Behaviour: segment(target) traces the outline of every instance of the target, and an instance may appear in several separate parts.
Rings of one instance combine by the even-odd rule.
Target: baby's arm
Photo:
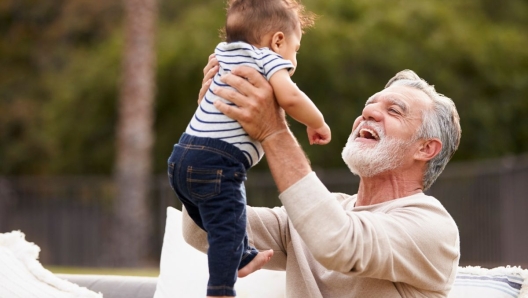
[[[288,72],[286,69],[282,69],[273,74],[269,81],[273,88],[275,96],[279,105],[284,109],[286,113],[297,121],[306,125],[310,144],[319,144],[323,145],[329,143],[331,138],[331,134],[330,129],[325,122],[322,114],[308,96],[298,88],[296,84],[292,81]]]

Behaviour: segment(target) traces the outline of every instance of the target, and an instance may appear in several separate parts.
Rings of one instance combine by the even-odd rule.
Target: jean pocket
[[[200,168],[189,166],[187,169],[187,183],[189,192],[194,198],[199,199],[205,199],[210,198],[219,194],[221,189],[222,169],[212,168]]]

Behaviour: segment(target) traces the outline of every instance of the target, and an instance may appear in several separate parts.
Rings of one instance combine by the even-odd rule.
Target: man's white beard
[[[409,148],[411,142],[406,141],[390,137],[386,137],[383,128],[375,123],[369,121],[369,126],[375,129],[380,139],[378,143],[374,145],[354,141],[359,131],[366,122],[362,122],[350,136],[345,147],[342,152],[342,158],[349,168],[351,172],[361,177],[371,177],[384,172],[396,169],[403,163],[405,151]]]

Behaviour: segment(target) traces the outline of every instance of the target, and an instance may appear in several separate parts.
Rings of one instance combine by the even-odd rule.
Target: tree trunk
[[[152,150],[154,139],[153,127],[154,117],[155,75],[155,25],[157,17],[156,0],[124,0],[125,16],[125,35],[124,54],[122,68],[122,77],[118,107],[117,142],[117,152],[115,168],[115,182],[118,189],[114,203],[114,222],[112,235],[112,261],[114,266],[138,267],[145,264],[148,253],[151,222],[148,200],[150,191],[152,168]]]

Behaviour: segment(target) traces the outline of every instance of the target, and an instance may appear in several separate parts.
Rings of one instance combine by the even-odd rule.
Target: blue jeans
[[[249,168],[249,162],[241,150],[229,143],[216,139],[192,136],[184,133],[174,148],[168,162],[168,175],[171,186],[191,217],[198,226],[207,232],[209,247],[208,253],[209,279],[207,289],[207,296],[236,296],[234,287],[237,277],[237,270],[247,265],[259,252],[254,248],[249,246],[246,230],[246,199],[244,183],[246,179],[246,172]]]

